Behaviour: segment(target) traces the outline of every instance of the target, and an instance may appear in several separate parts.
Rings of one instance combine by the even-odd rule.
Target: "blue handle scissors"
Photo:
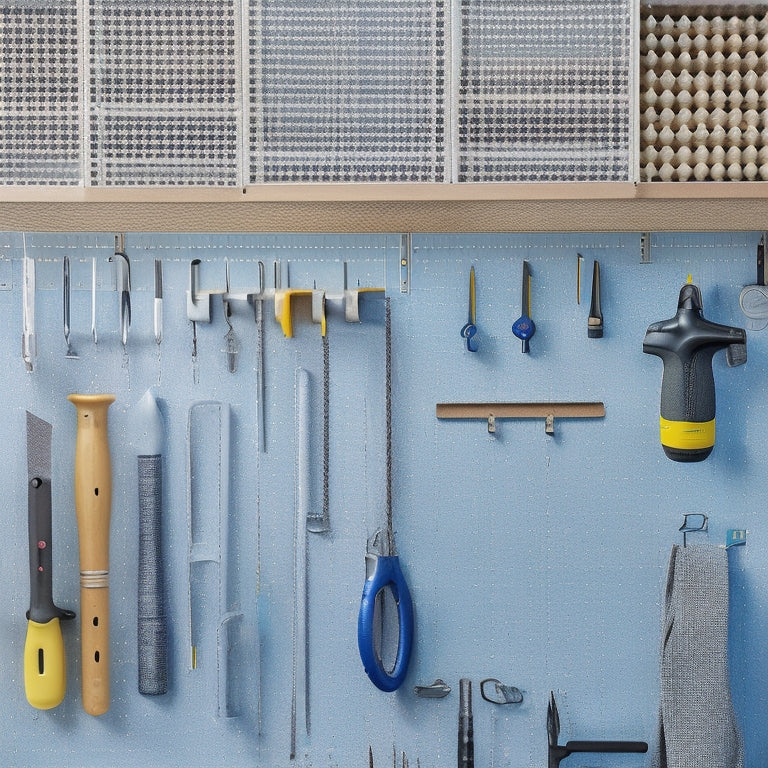
[[[366,580],[364,585],[358,621],[358,646],[365,671],[372,682],[382,691],[391,692],[400,687],[406,677],[414,636],[414,617],[412,599],[393,546],[391,531],[384,537],[384,543],[380,543],[381,535],[380,531],[371,539],[366,556]],[[377,597],[389,588],[397,606],[398,630],[398,645],[394,666],[386,670],[378,649],[376,605]]]
[[[382,691],[391,692],[400,687],[406,677],[414,636],[414,617],[412,599],[400,566],[394,543],[394,531],[392,519],[392,498],[391,347],[390,301],[388,296],[385,301],[386,393],[386,473],[387,503],[386,530],[376,532],[368,542],[366,557],[366,578],[363,590],[358,620],[358,647],[365,671],[372,682]],[[398,645],[394,664],[391,669],[386,669],[381,657],[381,633],[384,629],[377,610],[377,598],[383,598],[386,590],[390,591],[397,607],[398,633]]]

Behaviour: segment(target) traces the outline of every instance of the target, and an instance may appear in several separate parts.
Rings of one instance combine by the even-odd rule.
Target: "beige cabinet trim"
[[[59,231],[286,232],[499,232],[638,231],[745,231],[765,229],[768,216],[768,182],[604,183],[576,183],[504,184],[267,184],[236,188],[128,188],[0,187],[0,230]]]

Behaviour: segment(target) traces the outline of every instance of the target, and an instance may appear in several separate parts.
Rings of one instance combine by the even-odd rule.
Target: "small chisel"
[[[588,321],[588,338],[602,338],[603,334],[603,318],[601,310],[600,297],[600,275],[599,262],[595,260],[593,266],[593,272],[591,302]]]
[[[153,317],[154,333],[156,344],[160,345],[162,341],[163,329],[163,317],[162,313],[163,293],[163,279],[162,260],[156,258],[154,261],[154,292]]]

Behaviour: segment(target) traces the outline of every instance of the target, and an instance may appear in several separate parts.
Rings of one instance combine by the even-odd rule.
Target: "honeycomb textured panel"
[[[445,181],[445,11],[443,1],[384,0],[376,2],[331,0],[319,3],[302,0],[265,0],[250,3],[250,119],[251,182]]]
[[[241,183],[239,54],[237,44],[239,5],[233,0],[116,2],[112,0],[89,0],[88,88],[89,94],[89,184],[94,185],[235,185]]]
[[[0,67],[0,183],[12,185],[34,184],[65,185],[78,184],[80,177],[79,91],[77,3],[73,0],[43,3],[38,0],[6,1],[0,6],[0,34],[2,63]]]
[[[744,13],[725,17],[712,13],[705,15],[665,14],[643,16],[641,28],[641,153],[640,168],[642,181],[741,181],[768,180],[768,15]]]
[[[631,0],[606,0],[600,3],[568,0],[559,3],[498,0],[461,0],[461,71],[458,92],[458,181],[628,181],[631,176],[630,138]]]

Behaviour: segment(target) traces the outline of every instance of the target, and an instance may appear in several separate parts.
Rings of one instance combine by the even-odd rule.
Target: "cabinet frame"
[[[256,232],[331,232],[335,233],[396,232],[503,232],[758,231],[768,227],[768,182],[644,182],[553,182],[549,183],[417,184],[267,184],[242,187],[116,188],[23,186],[0,188],[0,230],[53,231]]]

